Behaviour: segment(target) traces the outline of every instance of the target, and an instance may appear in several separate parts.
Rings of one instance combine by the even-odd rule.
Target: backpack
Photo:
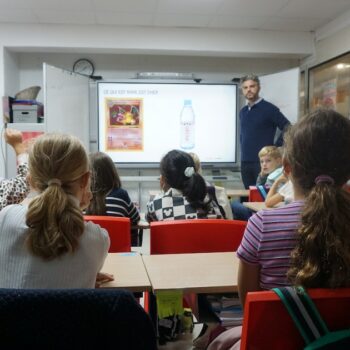
[[[294,322],[296,326],[306,343],[304,350],[329,350],[350,349],[350,329],[335,331],[329,331],[327,326],[318,311],[315,305],[303,287],[283,287],[272,289],[280,298]]]

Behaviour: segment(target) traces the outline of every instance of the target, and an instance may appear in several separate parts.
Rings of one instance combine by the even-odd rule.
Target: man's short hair
[[[255,82],[260,86],[260,82],[259,77],[253,74],[248,74],[250,75],[246,75],[241,78],[240,83],[242,84],[246,81],[251,80]]]

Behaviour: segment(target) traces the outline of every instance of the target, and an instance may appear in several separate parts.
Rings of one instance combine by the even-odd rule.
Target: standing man
[[[279,146],[283,145],[283,133],[290,124],[288,120],[280,111],[276,106],[259,97],[260,86],[260,82],[258,77],[254,75],[247,75],[241,79],[241,87],[243,94],[247,101],[247,105],[242,108],[239,115],[240,119],[240,133],[241,155],[241,172],[243,184],[247,190],[250,185],[255,185],[260,169],[260,164],[258,154],[263,147],[272,145]],[[275,143],[274,141],[277,129],[281,129],[281,134]]]

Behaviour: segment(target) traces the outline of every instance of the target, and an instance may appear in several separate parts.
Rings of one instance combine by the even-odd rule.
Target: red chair
[[[248,201],[251,202],[263,202],[265,201],[263,197],[259,191],[256,186],[249,186],[249,196]]]
[[[287,312],[279,297],[273,291],[266,291],[262,292],[252,292],[247,295],[244,313],[244,317],[240,350],[268,350],[272,349],[295,350],[301,349],[305,346],[304,342],[291,317]],[[349,314],[350,306],[350,288],[340,288],[338,289],[309,289],[308,293],[313,300],[322,317],[326,323],[330,331],[345,329],[350,327],[350,318]]]
[[[150,254],[171,254],[194,253],[217,252],[231,252],[236,251],[242,239],[247,222],[245,221],[215,219],[196,219],[192,220],[182,220],[150,222]],[[195,294],[187,295],[187,300],[191,305],[195,305]],[[149,312],[149,295],[145,292],[145,309]]]
[[[111,243],[109,251],[110,253],[123,252],[131,252],[131,247],[130,228],[131,230],[130,218],[124,217],[102,216],[93,216],[85,215],[84,218],[85,221],[91,221],[99,225],[103,228],[107,230],[110,238]]]
[[[150,227],[150,254],[166,254],[189,253],[222,252],[236,251],[242,239],[247,221],[211,219],[196,219],[194,220],[179,220],[169,221],[151,222]]]

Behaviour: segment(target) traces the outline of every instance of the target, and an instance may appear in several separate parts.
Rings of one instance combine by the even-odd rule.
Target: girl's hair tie
[[[327,175],[320,175],[315,178],[315,183],[316,185],[320,183],[327,183],[332,185],[334,184],[334,180],[331,176]]]
[[[189,178],[190,177],[195,173],[194,167],[186,167],[184,171],[184,175]]]
[[[50,179],[47,183],[48,186],[54,185],[61,186],[62,184],[61,180],[56,178],[52,178],[54,179]]]

